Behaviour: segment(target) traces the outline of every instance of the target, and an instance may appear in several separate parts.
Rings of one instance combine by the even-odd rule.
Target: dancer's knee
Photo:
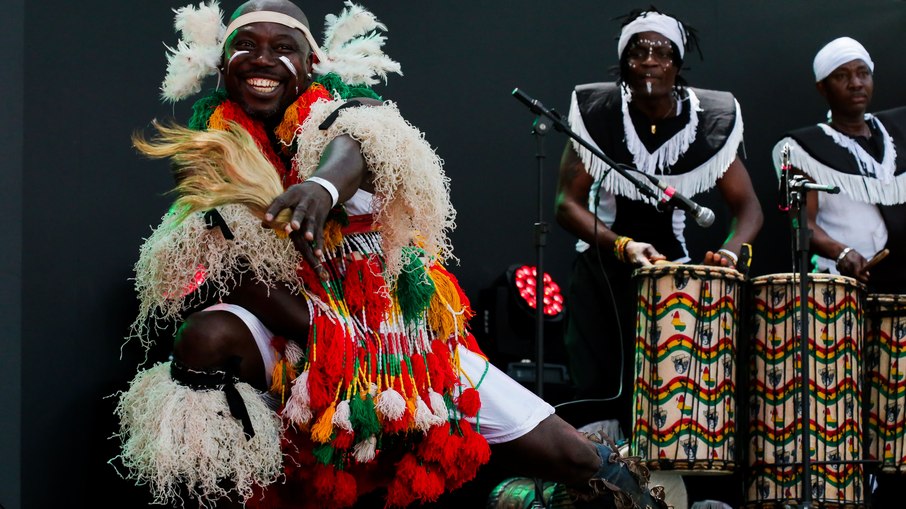
[[[239,371],[234,375],[260,389],[263,388],[265,376],[263,362],[255,340],[245,323],[234,314],[223,311],[197,312],[189,316],[177,332],[173,354],[174,360],[190,368],[198,370],[219,370],[231,367]]]

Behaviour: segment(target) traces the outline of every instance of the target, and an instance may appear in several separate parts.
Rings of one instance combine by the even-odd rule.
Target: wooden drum
[[[864,287],[853,278],[823,274],[809,274],[807,290],[809,383],[809,446],[811,466],[812,501],[821,506],[863,506],[862,467],[858,461],[862,460],[861,365]],[[754,507],[779,507],[802,499],[801,487],[802,475],[801,383],[803,362],[799,334],[801,317],[798,274],[773,274],[752,279],[752,333],[750,345],[749,456],[746,496],[747,504]]]
[[[734,269],[694,265],[660,264],[636,270],[633,277],[638,281],[638,303],[635,366],[636,381],[634,394],[635,416],[631,453],[641,457],[651,469],[731,471],[736,465],[735,437],[736,433],[736,383],[737,305],[745,277]]]

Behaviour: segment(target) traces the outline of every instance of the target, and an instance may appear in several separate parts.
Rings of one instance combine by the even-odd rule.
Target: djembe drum
[[[745,276],[733,269],[693,265],[660,264],[636,270],[633,276],[638,282],[637,338],[635,360],[636,381],[634,394],[635,416],[631,453],[640,456],[651,469],[730,471],[735,467],[736,396],[735,369],[737,318],[737,304]]]
[[[867,296],[865,306],[866,321],[865,344],[866,376],[869,388],[870,408],[868,427],[870,457],[881,462],[881,470],[888,473],[906,472],[906,395],[906,380],[903,375],[906,370],[906,295],[871,294]]]
[[[823,506],[858,506],[863,504],[861,441],[862,437],[861,402],[862,301],[865,287],[852,278],[823,274],[809,274],[807,302],[809,356],[804,361],[809,363],[809,446],[811,466],[811,500]],[[801,315],[798,274],[776,274],[752,278],[750,363],[749,432],[749,467],[746,495],[747,505],[751,507],[771,507],[802,499],[801,487],[802,475],[801,381],[802,359],[799,335]]]

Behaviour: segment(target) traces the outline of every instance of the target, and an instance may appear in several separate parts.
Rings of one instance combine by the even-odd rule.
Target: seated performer
[[[328,16],[323,48],[316,44],[303,11],[287,0],[253,0],[240,5],[225,28],[217,2],[179,8],[175,25],[183,37],[171,52],[162,96],[175,102],[199,91],[203,77],[219,72],[225,87],[197,101],[187,127],[159,125],[156,139],[135,138],[135,144],[145,155],[171,159],[177,181],[177,202],[143,246],[135,272],[141,307],[133,332],[147,346],[153,330],[180,322],[171,360],[139,372],[119,401],[121,461],[132,480],[150,487],[155,503],[212,507],[352,507],[362,493],[385,489],[387,508],[430,502],[474,477],[491,452],[521,474],[562,482],[580,500],[615,499],[619,507],[663,508],[663,494],[647,488],[647,473],[636,462],[620,457],[608,440],[591,440],[555,415],[553,408],[488,363],[468,331],[469,305],[461,288],[442,263],[452,255],[448,237],[455,217],[440,160],[418,130],[404,121],[393,102],[382,102],[368,86],[400,67],[381,52],[384,26],[370,13],[350,2],[339,16]]]
[[[744,132],[740,108],[731,93],[689,88],[679,73],[687,52],[695,41],[694,34],[679,20],[652,9],[628,15],[618,41],[619,77],[616,83],[591,83],[577,86],[572,95],[569,121],[572,129],[616,162],[634,166],[640,179],[647,182],[642,174],[655,175],[687,197],[717,187],[733,215],[729,233],[720,249],[707,252],[701,264],[734,267],[743,244],[753,241],[762,224],[762,213],[747,171],[736,153]],[[635,339],[636,288],[630,278],[633,269],[664,259],[684,263],[691,261],[683,235],[686,219],[684,211],[662,212],[640,194],[633,184],[575,141],[566,145],[561,162],[557,202],[557,219],[560,225],[579,238],[567,302],[570,306],[565,340],[572,374],[579,398],[610,398],[625,434],[632,430],[631,403],[634,371],[632,362]]]
[[[873,114],[867,113],[872,96],[874,63],[863,46],[852,38],[841,37],[827,44],[815,56],[813,66],[817,89],[830,107],[827,121],[790,132],[775,145],[773,153],[776,170],[781,171],[783,146],[790,145],[790,163],[794,170],[821,184],[839,186],[840,194],[810,191],[807,198],[809,228],[813,231],[812,241],[817,270],[857,278],[878,293],[906,293],[906,192],[906,158],[899,154],[906,154],[906,106]],[[868,260],[884,248],[889,249],[889,256],[870,270],[866,265]]]

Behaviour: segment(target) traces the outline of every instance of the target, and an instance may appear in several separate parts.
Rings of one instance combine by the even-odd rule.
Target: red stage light
[[[536,300],[536,284],[537,270],[535,267],[525,265],[518,268],[513,272],[514,284],[520,296],[530,308],[535,309],[537,305]],[[553,281],[551,277],[548,273],[544,273],[542,277],[543,285],[543,314],[549,317],[555,317],[562,313],[564,308],[563,304],[564,300],[559,285]]]

